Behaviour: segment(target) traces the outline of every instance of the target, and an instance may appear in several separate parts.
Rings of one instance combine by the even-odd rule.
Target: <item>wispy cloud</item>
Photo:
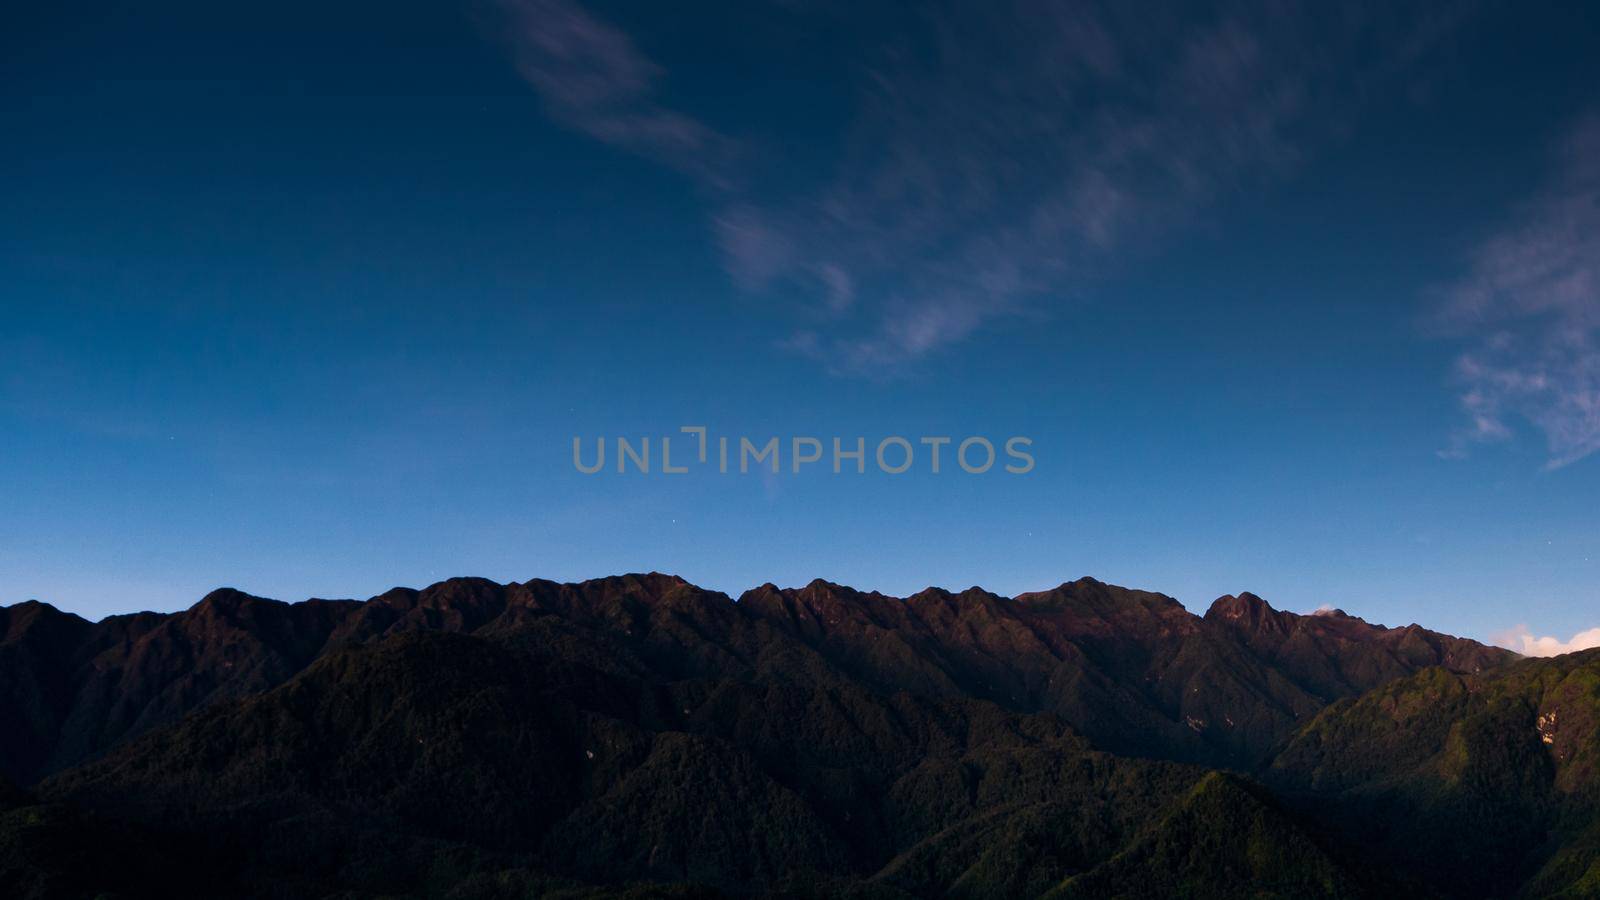
[[[1186,219],[1213,194],[1248,173],[1282,171],[1296,158],[1295,140],[1287,132],[1306,104],[1305,72],[1296,52],[1277,44],[1281,23],[1226,17],[1192,28],[1163,16],[1142,20],[1117,5],[1099,9],[1024,2],[1006,6],[943,8],[910,25],[866,65],[869,76],[837,177],[795,201],[748,205],[716,220],[731,271],[758,285],[785,280],[837,299],[836,282],[851,284],[860,303],[829,302],[822,321],[792,344],[838,370],[853,372],[891,368],[962,339],[996,319],[1039,311],[1040,306],[1074,298],[1119,252],[1136,247]]]
[[[1473,445],[1511,438],[1515,419],[1532,423],[1545,435],[1551,468],[1566,466],[1600,449],[1600,116],[1580,122],[1559,145],[1554,177],[1508,227],[1483,242],[1473,255],[1470,274],[1451,289],[1441,319],[1446,328],[1473,341],[1455,362],[1455,378],[1461,387],[1460,403],[1469,420],[1441,455],[1464,456]]]
[[[617,30],[567,0],[499,0],[515,24],[511,38],[519,71],[541,94],[555,119],[596,138],[661,160],[720,188],[711,194],[713,226],[730,276],[746,290],[809,298],[786,345],[844,373],[894,370],[1008,318],[1039,316],[1090,291],[1105,273],[1196,218],[1221,194],[1263,183],[1293,169],[1311,145],[1342,128],[1363,94],[1409,66],[1450,23],[1378,3],[1365,9],[1310,3],[1226,3],[1206,13],[1154,3],[1059,4],[1042,0],[920,5],[886,27],[880,15],[852,35],[848,57],[821,61],[859,74],[852,124],[838,135],[832,165],[760,179],[736,169],[728,139],[659,99],[662,71]],[[849,8],[831,6],[829,14],[849,20]]]
[[[1549,657],[1596,648],[1600,648],[1600,627],[1580,632],[1566,641],[1550,636],[1535,636],[1526,625],[1520,625],[1491,638],[1492,642],[1527,656]]]
[[[658,85],[665,70],[637,50],[629,36],[569,0],[495,0],[491,9],[498,14],[494,29],[509,47],[517,70],[538,92],[552,118],[570,128],[715,183],[723,177],[732,142],[694,118],[664,105],[658,98]]]

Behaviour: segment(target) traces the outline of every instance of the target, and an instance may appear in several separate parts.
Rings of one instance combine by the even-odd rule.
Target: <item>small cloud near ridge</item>
[[[1551,657],[1600,647],[1600,626],[1580,632],[1565,641],[1553,636],[1535,636],[1524,623],[1505,632],[1492,636],[1491,642],[1526,656],[1539,657]]]

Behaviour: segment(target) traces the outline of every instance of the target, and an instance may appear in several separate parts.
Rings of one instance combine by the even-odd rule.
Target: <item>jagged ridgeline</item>
[[[183,613],[115,616],[94,624],[35,602],[0,609],[0,880],[9,896],[434,896],[461,897],[765,895],[809,896],[1122,897],[1594,896],[1600,892],[1600,652],[1539,661],[1418,627],[1383,628],[1342,613],[1294,616],[1248,594],[1220,599],[1200,617],[1165,596],[1082,580],[1014,598],[931,589],[902,600],[817,581],[799,590],[763,585],[735,599],[654,573],[568,584],[458,579],[359,601],[280,603],[222,589]]]

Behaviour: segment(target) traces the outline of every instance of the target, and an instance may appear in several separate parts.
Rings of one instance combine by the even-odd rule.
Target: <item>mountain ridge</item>
[[[1600,863],[1592,822],[1600,797],[1600,653],[1539,661],[1411,625],[1389,629],[1348,615],[1284,613],[1253,594],[1226,595],[1198,616],[1168,597],[1083,578],[1008,599],[977,588],[889,597],[817,579],[794,589],[764,583],[734,598],[658,572],[572,582],[454,579],[367,599],[283,603],[221,588],[180,613],[113,616],[94,624],[38,603],[0,609],[0,715],[8,726],[0,736],[0,878],[38,897],[104,892],[163,897],[175,883],[192,893],[238,896],[612,896],[632,883],[644,895],[960,897],[1235,896],[1242,882],[1263,897],[1581,895]],[[1467,821],[1479,836],[1451,837]]]
[[[229,587],[214,589],[185,611],[114,615],[94,623],[35,600],[0,609],[0,664],[15,672],[8,700],[35,736],[0,759],[0,773],[20,783],[93,757],[121,740],[178,718],[204,704],[279,685],[332,648],[397,630],[474,631],[510,627],[532,616],[561,615],[634,633],[668,610],[751,643],[750,628],[762,623],[823,652],[880,687],[985,697],[1021,709],[1054,709],[1111,749],[1209,763],[1264,751],[1289,722],[1327,702],[1432,663],[1469,671],[1514,658],[1510,652],[1426,630],[1411,632],[1274,610],[1253,593],[1221,598],[1199,616],[1166,595],[1123,588],[1086,577],[1007,598],[974,586],[958,593],[930,587],[902,599],[817,579],[795,589],[763,584],[733,598],[670,574],[648,572],[561,583],[541,579],[501,584],[483,578],[453,577],[419,589],[396,587],[363,601],[314,598],[293,603],[263,598]],[[1219,717],[1194,690],[1186,700],[1178,681],[1194,678],[1195,657],[1217,654],[1241,656],[1230,664],[1236,693],[1264,693],[1275,713],[1257,724],[1273,735],[1185,735],[1209,727]],[[1240,603],[1296,641],[1269,640],[1240,629],[1241,620],[1227,612]],[[1350,660],[1374,640],[1385,644],[1382,658]],[[1194,646],[1218,640],[1218,632],[1229,633],[1222,650]],[[1224,709],[1220,729],[1232,729],[1235,717]],[[1261,667],[1264,659],[1293,677]]]

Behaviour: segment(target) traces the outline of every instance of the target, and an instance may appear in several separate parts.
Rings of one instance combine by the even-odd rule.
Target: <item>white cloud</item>
[[[1311,143],[1338,134],[1366,94],[1385,89],[1452,25],[1449,18],[1399,4],[1256,3],[1228,0],[1207,10],[1122,2],[1057,3],[1046,0],[921,4],[892,19],[831,6],[829,29],[849,36],[821,66],[854,76],[854,101],[840,134],[807,139],[807,166],[748,165],[757,160],[785,160],[792,149],[728,137],[663,100],[665,72],[622,32],[569,0],[486,0],[500,10],[516,67],[542,98],[555,122],[687,172],[703,186],[728,275],[743,289],[799,301],[794,334],[782,344],[845,374],[890,372],[967,338],[999,320],[1038,317],[1089,292],[1104,274],[1201,216],[1219,195],[1261,184],[1294,168]]]
[[[1580,632],[1565,641],[1552,636],[1535,636],[1526,625],[1518,625],[1511,629],[1492,637],[1491,642],[1526,656],[1549,657],[1600,647],[1600,627]]]
[[[1574,127],[1560,146],[1554,176],[1509,226],[1482,243],[1473,255],[1470,274],[1451,289],[1440,319],[1445,328],[1474,342],[1455,360],[1455,379],[1461,388],[1460,405],[1468,420],[1441,455],[1460,458],[1474,445],[1513,438],[1512,421],[1529,422],[1545,436],[1551,469],[1568,465],[1600,449],[1600,118],[1591,118]]]

